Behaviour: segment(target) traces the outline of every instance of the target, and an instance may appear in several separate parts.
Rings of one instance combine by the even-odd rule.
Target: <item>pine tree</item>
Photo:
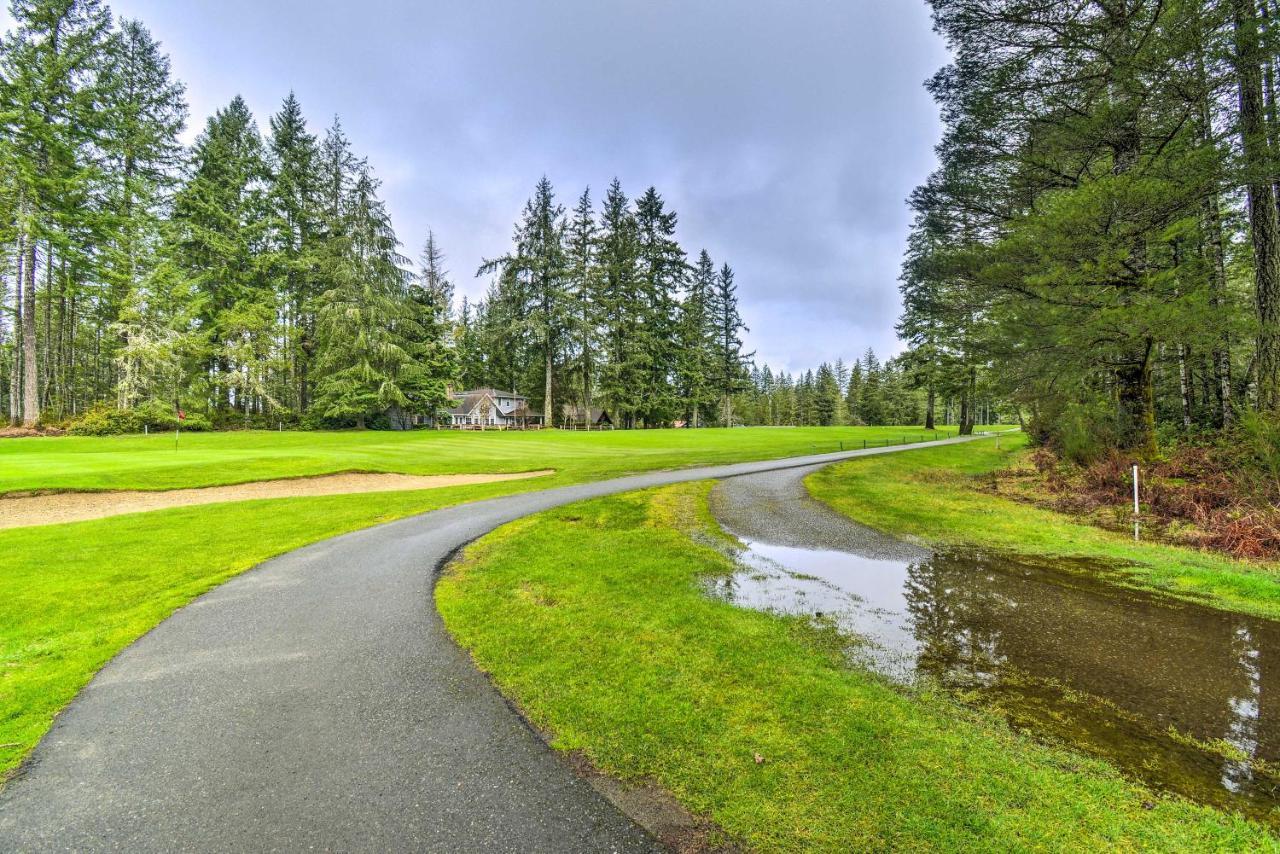
[[[851,368],[845,398],[845,403],[851,424],[860,425],[866,424],[860,409],[861,391],[863,384],[863,372],[861,362],[855,360]]]
[[[861,367],[861,379],[858,390],[857,410],[864,424],[871,426],[879,426],[887,423],[885,398],[882,386],[881,366],[872,349],[868,348],[863,357]]]
[[[437,424],[440,416],[449,406],[449,389],[458,370],[458,358],[451,325],[453,290],[444,267],[444,254],[436,244],[434,234],[428,233],[420,273],[410,285],[407,307],[409,323],[403,327],[404,349],[410,359],[400,383],[407,401],[403,407],[410,415],[421,415]]]
[[[835,372],[829,364],[824,362],[819,366],[814,379],[814,416],[817,426],[830,426],[836,423],[837,414],[841,397]]]
[[[835,424],[844,425],[849,423],[849,414],[846,397],[848,389],[849,375],[849,370],[842,357],[838,357],[833,367],[837,388],[837,399],[835,407]]]
[[[370,419],[385,412],[427,410],[438,406],[443,395],[435,395],[434,364],[417,363],[416,345],[426,344],[406,296],[409,275],[403,267],[408,262],[398,252],[399,244],[382,201],[377,196],[378,183],[362,161],[355,168],[349,197],[342,206],[342,251],[338,264],[328,272],[333,276],[332,286],[321,296],[316,330],[322,353],[319,363],[316,406],[323,418],[364,428]]]
[[[125,20],[110,45],[111,60],[104,70],[105,128],[98,138],[106,187],[108,218],[103,253],[103,275],[108,287],[101,320],[116,329],[115,341],[130,354],[155,350],[155,342],[164,341],[166,350],[186,340],[176,323],[183,319],[165,311],[165,295],[156,291],[161,282],[158,272],[161,229],[183,151],[178,137],[185,125],[187,112],[183,86],[172,79],[169,59],[140,22]],[[117,389],[117,405],[127,408],[139,399],[167,392],[175,380],[168,369],[156,368],[156,375],[133,355],[121,353],[117,363],[123,367]],[[154,364],[171,366],[181,355],[176,349]]]
[[[244,101],[239,96],[212,117],[195,144],[191,175],[175,199],[173,219],[174,254],[189,283],[189,298],[198,306],[195,323],[204,340],[205,361],[201,368],[214,409],[225,413],[234,402],[247,419],[266,393],[261,374],[271,353],[273,327],[277,315],[273,290],[263,262],[271,233],[266,194],[268,171],[257,127]]]
[[[319,276],[321,235],[324,221],[320,151],[315,136],[309,133],[298,100],[291,91],[270,123],[271,133],[269,144],[271,174],[268,201],[273,221],[275,258],[270,261],[284,320],[285,355],[292,381],[288,392],[297,411],[305,410],[310,403],[312,359],[315,348],[315,301],[324,288]]]
[[[677,297],[687,279],[688,267],[685,254],[674,237],[677,220],[676,212],[666,210],[664,200],[651,186],[636,202],[636,271],[641,311],[637,325],[643,362],[640,408],[647,426],[669,422],[674,416],[677,405],[673,383],[676,371],[677,351]]]
[[[482,331],[485,321],[485,306],[483,302],[474,305],[464,296],[458,314],[458,318],[453,336],[457,362],[457,377],[463,388],[472,388],[484,385],[489,372],[485,363],[482,342]]]
[[[586,188],[581,195],[566,229],[567,297],[573,347],[576,352],[576,369],[579,398],[585,417],[589,417],[599,355],[600,317],[599,271],[597,260],[599,236],[590,195],[590,188]]]
[[[429,297],[430,301],[435,307],[435,315],[439,323],[447,323],[452,316],[453,309],[454,287],[448,278],[448,272],[445,268],[445,255],[439,246],[433,231],[429,229],[419,261],[418,284],[421,291]]]
[[[98,178],[98,164],[85,153],[106,116],[96,107],[107,94],[102,87],[102,69],[109,54],[110,14],[100,0],[12,0],[10,11],[16,25],[0,45],[0,128],[7,141],[4,151],[10,162],[8,174],[13,183],[20,262],[21,419],[24,426],[33,427],[40,421],[41,395],[36,316],[37,266],[44,261],[47,282],[52,280],[52,247],[56,244],[67,246],[67,234],[91,214],[84,193]],[[37,246],[43,242],[47,248],[42,259]]]
[[[727,427],[733,426],[732,397],[742,386],[744,378],[744,366],[751,354],[743,354],[741,333],[749,330],[740,316],[733,270],[725,263],[717,276],[712,294],[710,314],[715,331],[715,363],[712,374],[715,387],[721,399],[723,424]]]
[[[687,411],[687,421],[692,428],[700,426],[703,409],[717,400],[711,382],[715,366],[716,331],[711,313],[713,293],[717,285],[716,270],[709,254],[705,249],[700,252],[680,307],[677,364],[678,388]]]
[[[634,427],[643,401],[641,388],[647,377],[647,351],[637,327],[646,310],[638,288],[637,258],[638,242],[636,221],[618,180],[614,178],[604,198],[597,255],[599,268],[599,306],[606,360],[600,376],[601,395],[625,428]]]
[[[553,391],[556,365],[565,339],[570,318],[569,294],[567,284],[568,268],[564,245],[565,228],[563,207],[555,203],[554,190],[545,175],[536,186],[534,194],[526,204],[521,222],[517,227],[513,240],[515,248],[512,254],[483,262],[478,274],[501,271],[500,281],[511,285],[510,293],[519,292],[527,303],[521,307],[520,316],[535,347],[536,356],[543,367],[543,418],[548,427],[554,423]]]
[[[412,381],[408,383],[409,411],[438,422],[442,412],[450,406],[450,387],[458,372],[458,358],[452,323],[454,289],[445,266],[445,256],[430,228],[420,258],[420,269],[410,290],[410,306],[417,332],[408,342],[408,348],[414,363]]]

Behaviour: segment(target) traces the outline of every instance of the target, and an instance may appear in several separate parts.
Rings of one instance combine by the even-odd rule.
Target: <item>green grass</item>
[[[860,447],[864,440],[874,445],[934,437],[916,427],[849,427],[845,428],[769,428],[579,432],[546,431],[512,432],[413,431],[409,432],[286,432],[256,431],[183,434],[175,452],[173,434],[143,436],[35,438],[0,440],[0,493],[35,490],[173,489],[352,471],[395,472],[414,474],[509,472],[554,468],[576,481],[638,471],[771,458]],[[955,427],[937,431],[942,436],[955,433]]]
[[[999,450],[993,440],[870,458],[826,467],[805,481],[812,495],[845,514],[875,528],[931,544],[977,545],[1031,554],[1093,557],[1117,564],[1132,585],[1157,590],[1229,610],[1280,620],[1280,567],[1273,563],[1235,560],[1209,552],[1150,542],[1135,543],[1130,536],[1074,521],[1070,517],[990,492],[990,472],[1009,466],[1024,452],[1026,440],[1022,435],[1002,438]]]
[[[252,432],[184,435],[176,453],[170,436],[0,440],[0,493],[27,490],[162,489],[357,470],[433,473],[502,472],[555,468],[556,476],[533,480],[424,491],[288,499],[190,507],[77,523],[0,531],[0,780],[17,766],[48,728],[56,714],[110,658],[190,599],[265,559],[333,535],[461,501],[559,485],[649,469],[768,458],[838,449],[840,441],[849,445],[924,436],[914,428],[841,428],[837,429],[763,429],[581,433],[372,432],[304,433]]]
[[[734,839],[763,851],[936,850],[1277,850],[1280,842],[1256,824],[1175,798],[1157,796],[1100,762],[1014,734],[1002,722],[932,693],[904,694],[867,673],[847,668],[833,638],[800,621],[738,608],[703,595],[699,578],[732,570],[731,562],[697,534],[710,524],[705,502],[707,484],[692,484],[573,505],[508,525],[469,548],[437,587],[437,603],[451,631],[534,723],[552,733],[556,748],[581,751],[603,770],[624,778],[657,781],[696,813],[710,817]]]
[[[268,558],[327,537],[453,503],[517,491],[520,481],[422,491],[253,501],[173,509],[70,524],[0,531],[0,779],[15,767],[49,727],[55,715],[108,660],[179,607],[218,584]]]

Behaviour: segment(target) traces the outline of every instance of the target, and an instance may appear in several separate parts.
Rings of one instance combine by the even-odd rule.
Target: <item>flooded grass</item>
[[[917,689],[901,689],[865,668],[849,668],[834,618],[803,616],[779,618],[705,595],[703,579],[730,579],[740,570],[721,549],[732,545],[708,515],[707,484],[697,483],[591,501],[521,520],[482,539],[451,566],[436,588],[436,601],[448,628],[517,707],[553,739],[552,744],[624,780],[661,785],[692,812],[718,824],[729,842],[752,851],[1280,851],[1280,838],[1259,822],[1153,789],[1117,772],[1113,764],[1017,732],[993,711],[962,703],[930,682]]]
[[[712,507],[725,528],[741,542],[738,572],[706,582],[713,596],[747,607],[812,618],[850,637],[849,659],[903,685],[937,684],[963,700],[1000,712],[1014,726],[1106,759],[1154,787],[1280,825],[1280,624],[1124,586],[1125,574],[1104,561],[1026,557],[1001,552],[952,548],[931,552],[903,545],[896,554],[890,542],[798,495],[786,477],[774,476],[726,481],[714,491]]]

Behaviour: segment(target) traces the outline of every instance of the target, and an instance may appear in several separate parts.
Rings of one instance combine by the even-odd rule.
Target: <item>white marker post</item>
[[[1139,466],[1135,463],[1132,470],[1133,474],[1133,501],[1134,523],[1134,535],[1135,541],[1139,541],[1139,518],[1140,514],[1139,495]]]

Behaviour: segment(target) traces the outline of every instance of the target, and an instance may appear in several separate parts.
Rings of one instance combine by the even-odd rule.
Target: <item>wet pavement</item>
[[[1115,567],[1078,559],[1045,559],[970,550],[932,551],[899,541],[849,520],[808,496],[801,482],[814,468],[766,472],[721,481],[712,492],[711,507],[722,526],[745,544],[738,573],[707,581],[711,593],[743,606],[811,616],[848,634],[850,660],[905,685],[927,680],[947,687],[964,701],[1001,711],[1013,725],[1105,758],[1153,786],[1280,825],[1280,623],[1234,614],[1122,587]]]

